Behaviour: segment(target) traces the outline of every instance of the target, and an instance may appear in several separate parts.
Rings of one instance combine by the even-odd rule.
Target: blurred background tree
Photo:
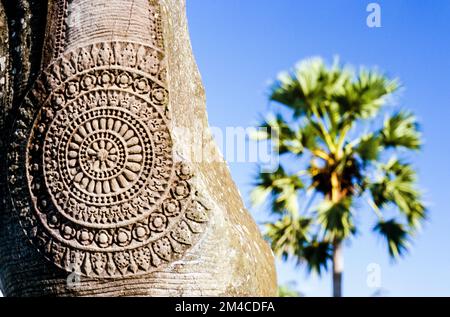
[[[281,297],[304,297],[304,294],[297,290],[297,283],[294,281],[290,281],[289,283],[282,285],[281,284],[278,288],[278,296]]]
[[[332,266],[333,272],[333,296],[342,297],[343,243],[359,232],[355,221],[357,213],[365,210],[360,202],[365,202],[377,218],[372,230],[386,240],[388,253],[395,260],[408,250],[410,241],[426,217],[427,211],[420,192],[417,188],[416,170],[404,159],[407,152],[420,150],[422,142],[418,124],[415,117],[411,112],[403,110],[395,112],[389,107],[393,94],[399,90],[399,83],[376,71],[363,69],[357,71],[336,61],[332,66],[327,66],[321,58],[312,58],[299,63],[293,71],[281,74],[271,88],[270,99],[282,108],[276,114],[269,116],[263,121],[254,137],[258,140],[271,140],[281,155],[287,156],[286,163],[282,163],[274,173],[259,173],[251,197],[254,205],[268,204],[276,220],[266,225],[266,236],[270,241],[275,254],[286,260],[294,257],[299,264],[306,263],[309,272],[320,273]]]

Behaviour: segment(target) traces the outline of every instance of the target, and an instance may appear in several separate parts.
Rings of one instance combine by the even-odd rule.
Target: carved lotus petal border
[[[11,195],[22,226],[29,239],[52,263],[69,272],[75,271],[90,277],[111,278],[152,272],[181,257],[197,241],[207,224],[209,210],[208,205],[197,193],[192,183],[193,176],[190,165],[174,162],[168,109],[169,95],[164,54],[161,48],[126,42],[102,42],[79,48],[60,57],[45,70],[20,108],[8,154],[8,177]]]

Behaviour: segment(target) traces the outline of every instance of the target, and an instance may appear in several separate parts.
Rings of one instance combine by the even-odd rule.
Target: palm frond
[[[364,162],[377,160],[379,156],[381,148],[380,147],[380,139],[377,135],[373,134],[369,134],[362,137],[358,145],[355,150],[356,152],[362,160]]]
[[[265,237],[270,241],[274,254],[284,260],[294,256],[300,262],[303,254],[303,245],[308,239],[308,234],[312,221],[310,218],[295,218],[287,215],[273,224],[267,224]]]
[[[403,255],[408,249],[409,243],[408,238],[409,234],[403,225],[395,221],[394,219],[387,221],[381,221],[374,226],[374,231],[381,235],[385,239],[387,243],[389,253],[392,258],[397,258]]]
[[[413,150],[417,150],[421,148],[421,134],[419,131],[419,126],[416,117],[412,113],[401,111],[388,118],[385,120],[383,129],[381,131],[381,141],[384,146],[388,148],[390,147],[394,148],[401,147]]]
[[[326,104],[324,101],[331,100],[330,96],[341,93],[344,85],[351,77],[351,73],[335,64],[333,67],[329,68],[321,58],[310,58],[296,65],[294,71],[282,73],[272,87],[270,99],[286,106],[294,111],[294,117],[298,118],[312,112],[313,107],[321,108],[324,112]]]
[[[342,240],[350,236],[355,232],[355,228],[351,211],[352,200],[349,198],[340,200],[339,202],[333,202],[329,200],[325,200],[320,203],[317,209],[317,219],[325,234],[326,239],[332,241],[337,239]]]
[[[298,213],[298,191],[304,188],[304,184],[299,176],[295,174],[291,175],[287,174],[281,165],[275,173],[259,173],[254,189],[251,194],[251,200],[253,205],[256,206],[260,205],[267,200],[270,200],[271,206],[271,210],[276,213],[283,213],[286,211],[290,212],[294,215]]]
[[[307,265],[308,272],[315,272],[320,276],[324,271],[327,272],[329,262],[332,260],[332,246],[330,242],[324,241],[319,241],[315,239],[305,245],[303,249],[303,258]]]
[[[271,139],[279,154],[294,153],[292,154],[298,155],[302,154],[304,149],[301,139],[298,133],[292,129],[289,124],[280,113],[275,116],[270,116],[265,119],[259,126],[256,132],[252,137],[253,139],[258,141]]]
[[[405,163],[393,157],[388,163],[381,166],[381,170],[383,175],[380,180],[369,185],[369,189],[372,195],[375,204],[381,208],[385,207],[389,203],[394,204],[405,215],[409,225],[413,228],[418,228],[422,220],[426,219],[427,215],[427,211],[422,201],[422,193],[416,188],[417,178],[416,173],[410,164]]]
[[[343,93],[335,96],[335,100],[341,107],[341,112],[347,116],[349,121],[353,118],[358,118],[365,119],[373,117],[377,115],[381,107],[385,105],[389,96],[398,89],[398,82],[395,80],[391,80],[375,71],[368,71],[363,69],[360,72],[355,81],[348,82]]]
[[[318,148],[318,142],[319,136],[315,127],[314,128],[310,122],[300,128],[298,132],[299,139],[302,145],[302,147],[307,149],[311,151]]]
[[[299,117],[305,114],[308,110],[308,104],[306,103],[306,99],[305,94],[298,80],[291,74],[287,72],[284,72],[279,75],[278,79],[272,87],[271,95],[270,96],[270,100],[278,102],[286,106],[294,111],[295,117]]]

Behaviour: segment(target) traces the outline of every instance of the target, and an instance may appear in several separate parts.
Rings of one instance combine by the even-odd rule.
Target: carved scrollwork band
[[[68,52],[54,62],[41,76],[21,107],[8,157],[10,191],[24,231],[33,243],[51,262],[68,271],[76,271],[91,277],[118,277],[151,272],[172,261],[181,258],[205,230],[209,209],[204,200],[200,198],[192,183],[193,174],[190,165],[174,161],[168,107],[169,96],[163,48],[124,42],[103,42],[93,44]]]

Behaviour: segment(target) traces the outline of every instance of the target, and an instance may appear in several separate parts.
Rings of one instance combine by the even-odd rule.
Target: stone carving
[[[65,21],[67,17],[68,9],[68,0],[60,0],[58,4],[57,16],[55,24],[56,29],[55,30],[57,35],[55,39],[53,53],[54,51],[53,58],[56,59],[63,53],[63,46],[66,28],[66,24]]]
[[[161,32],[155,29],[156,47],[137,43],[113,41],[96,43],[75,49],[56,59],[43,73],[21,108],[9,154],[9,178],[10,190],[23,227],[28,237],[51,262],[68,271],[76,271],[91,277],[117,277],[149,272],[183,256],[185,252],[198,238],[208,220],[208,208],[191,183],[193,175],[189,164],[174,161],[168,107],[169,95],[166,80],[166,70]]]
[[[0,85],[0,152],[3,162],[0,166],[0,275],[0,288],[4,296],[276,296],[276,276],[272,253],[244,205],[225,163],[211,158],[221,157],[209,131],[204,90],[191,48],[185,11],[185,0],[68,0],[47,1],[22,0],[0,2],[0,51],[7,61],[3,73],[7,85]],[[180,162],[197,149],[208,155],[207,161]],[[82,275],[74,284],[72,271]],[[176,127],[183,127],[184,134]]]

